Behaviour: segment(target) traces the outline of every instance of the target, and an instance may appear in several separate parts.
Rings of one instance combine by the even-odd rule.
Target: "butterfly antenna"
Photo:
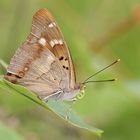
[[[98,71],[99,71],[94,74],[90,76],[83,83],[87,83],[89,79],[100,73],[106,69],[117,63],[118,62],[120,61],[120,59],[118,59],[109,65],[104,68]],[[102,80],[100,82],[103,81],[104,82],[104,81],[115,81],[115,80],[111,79],[110,80]],[[89,82],[91,82],[90,80]],[[95,82],[95,81],[94,82]],[[97,81],[96,82],[97,82]],[[99,81],[98,82],[99,82]]]
[[[118,79],[116,78],[112,79],[102,80],[97,80],[93,81],[95,80],[91,81],[87,81],[82,84],[85,84],[95,82],[107,82],[116,81]]]

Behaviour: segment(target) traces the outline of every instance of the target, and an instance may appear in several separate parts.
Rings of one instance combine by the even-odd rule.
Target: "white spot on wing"
[[[46,39],[44,38],[40,38],[38,42],[40,45],[45,46],[46,46]]]
[[[52,47],[54,47],[56,45],[62,45],[63,43],[62,39],[58,40],[56,39],[54,39],[50,41],[51,48]]]
[[[56,26],[55,22],[53,22],[49,24],[48,27],[51,28],[55,26]]]
[[[25,67],[24,70],[27,71],[28,69],[28,67]]]
[[[56,39],[53,40],[55,44],[59,44],[58,40]]]
[[[63,42],[60,38],[59,43],[61,46],[63,43]]]
[[[55,44],[53,40],[51,40],[50,43],[51,47],[54,47]]]
[[[51,55],[49,55],[47,60],[50,65],[54,60],[55,60],[53,56]]]

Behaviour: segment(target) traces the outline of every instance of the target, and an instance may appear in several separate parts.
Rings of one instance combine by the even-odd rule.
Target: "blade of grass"
[[[0,60],[0,64],[6,69],[8,65],[1,59]]]

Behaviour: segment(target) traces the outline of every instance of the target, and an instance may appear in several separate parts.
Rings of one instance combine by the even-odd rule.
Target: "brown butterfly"
[[[7,74],[3,77],[13,83],[17,83],[27,88],[32,91],[38,96],[42,99],[46,101],[50,99],[73,100],[75,100],[75,97],[82,97],[84,90],[85,84],[91,81],[86,81],[93,76],[93,75],[88,78],[82,83],[76,83],[76,79],[73,62],[68,48],[61,32],[57,24],[51,14],[45,9],[41,9],[33,16],[32,29],[30,34],[20,48],[18,48],[7,69]]]

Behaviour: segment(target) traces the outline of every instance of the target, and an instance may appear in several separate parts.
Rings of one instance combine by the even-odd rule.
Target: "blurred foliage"
[[[8,139],[13,140],[22,140],[24,139],[11,129],[5,126],[1,123],[0,124],[0,139],[3,140],[10,140]]]
[[[140,1],[138,0],[117,1],[113,0],[106,0],[102,1],[96,0],[58,0],[26,0],[22,1],[18,0],[0,0],[0,19],[1,17],[0,28],[1,35],[0,40],[0,58],[4,60],[8,63],[16,50],[26,38],[30,31],[32,18],[34,13],[41,8],[47,8],[54,16],[61,28],[72,54],[77,74],[78,81],[82,81],[91,74],[97,71],[110,63],[116,59],[120,58],[121,62],[94,78],[95,79],[105,79],[114,77],[118,77],[118,81],[110,83],[94,83],[87,86],[86,91],[87,94],[84,99],[77,102],[74,107],[77,112],[86,118],[86,121],[104,130],[104,134],[100,139],[105,140],[125,140],[123,139],[132,140],[140,140],[140,119],[140,66],[138,61],[140,60]],[[4,123],[7,127],[11,127],[26,139],[35,140],[58,139],[84,140],[99,139],[96,137],[90,133],[73,127],[64,122],[53,114],[45,110],[36,104],[17,94],[11,94],[1,89],[0,92],[0,121]],[[0,66],[1,74],[5,73],[5,69]]]

